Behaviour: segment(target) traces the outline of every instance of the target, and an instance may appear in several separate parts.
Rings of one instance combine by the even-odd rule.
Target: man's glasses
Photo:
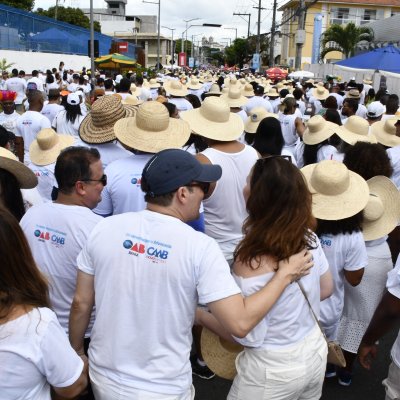
[[[192,183],[184,186],[191,187],[198,187],[203,191],[204,195],[207,195],[209,191],[210,187],[210,183],[202,182],[194,182],[196,183]]]
[[[103,186],[106,186],[107,184],[107,175],[103,174],[101,178],[96,180],[97,179],[83,179],[80,181],[87,182],[101,182]]]

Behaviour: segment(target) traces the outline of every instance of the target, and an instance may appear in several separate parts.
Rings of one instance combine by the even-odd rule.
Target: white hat
[[[385,106],[378,101],[375,101],[373,102],[367,106],[367,117],[370,118],[378,118],[384,114],[385,110]]]
[[[187,87],[187,86],[176,80],[170,80],[164,84],[165,89],[167,93],[173,96],[180,97],[184,97],[188,94]]]
[[[303,138],[303,142],[308,145],[313,145],[318,144],[324,141],[330,137],[335,133],[335,130],[338,125],[325,120],[321,115],[315,115],[309,119],[306,130],[304,131]]]
[[[80,97],[78,92],[73,92],[75,93],[69,93],[67,97],[67,103],[70,105],[79,105],[81,101]]]
[[[398,117],[394,117],[388,119],[384,121],[378,121],[372,124],[370,129],[372,134],[376,137],[377,141],[384,146],[393,147],[400,145],[400,138],[396,134],[397,128],[396,130],[396,125],[398,121]]]
[[[203,86],[197,78],[193,77],[191,77],[191,78],[187,85],[188,89],[194,90],[201,89]]]
[[[312,91],[312,96],[317,99],[320,100],[324,100],[328,98],[329,96],[329,90],[327,90],[324,86],[322,82],[319,82],[316,87]]]
[[[222,99],[228,103],[229,107],[234,108],[240,107],[244,105],[248,102],[249,99],[241,94],[241,90],[238,88],[234,86],[230,86],[229,89],[228,93],[226,95],[225,93],[221,95],[221,99]]]
[[[264,118],[271,117],[278,119],[278,115],[273,113],[268,112],[265,108],[261,107],[257,107],[250,110],[250,114],[245,123],[244,131],[250,133],[256,133],[258,127],[260,123]]]
[[[253,86],[249,83],[246,83],[243,88],[242,91],[242,95],[246,97],[252,97],[256,94],[254,94],[254,90]]]
[[[372,143],[377,143],[377,139],[374,135],[369,133],[370,127],[368,121],[361,117],[353,115],[346,120],[345,124],[336,128],[335,132],[342,140],[351,145],[353,145],[359,141],[367,142]]]
[[[121,83],[120,82],[123,78],[124,77],[120,74],[118,74],[115,79],[116,84],[117,83]]]

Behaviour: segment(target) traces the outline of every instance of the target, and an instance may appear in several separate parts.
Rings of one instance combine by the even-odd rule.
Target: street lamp
[[[229,40],[229,46],[231,46],[231,38],[223,38],[221,39],[228,40]]]
[[[143,3],[158,4],[158,26],[157,45],[157,61],[156,70],[159,71],[160,67],[160,20],[161,4],[161,0],[159,0],[155,2],[144,0],[142,0]]]
[[[171,64],[173,67],[174,63],[174,43],[173,38],[174,30],[177,28],[170,28],[165,26],[161,26],[164,28],[170,30],[172,34],[171,45]]]
[[[195,18],[187,20],[183,20],[186,24],[186,29],[182,34],[182,35],[181,51],[184,52],[186,57],[186,52],[184,48],[184,42],[183,44],[184,36],[183,36],[186,31],[186,37],[185,41],[187,42],[187,32],[189,28],[188,25],[188,23],[196,20],[200,20],[200,18]]]
[[[191,57],[195,58],[194,57],[194,39],[198,36],[204,35],[202,34],[194,34],[194,35],[192,34],[191,52]]]
[[[237,28],[225,28],[223,29],[231,30],[235,30],[235,41],[237,38]]]

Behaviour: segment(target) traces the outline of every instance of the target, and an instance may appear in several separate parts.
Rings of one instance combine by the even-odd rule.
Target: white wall
[[[26,52],[6,50],[1,50],[1,59],[5,58],[8,63],[16,63],[9,69],[16,68],[19,70],[23,70],[29,75],[33,69],[45,69],[58,68],[60,61],[64,62],[66,68],[70,68],[76,71],[80,71],[83,66],[90,69],[90,58],[86,56],[74,55],[33,52]]]

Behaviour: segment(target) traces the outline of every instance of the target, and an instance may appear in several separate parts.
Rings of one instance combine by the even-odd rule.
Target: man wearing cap
[[[16,110],[19,114],[24,112],[23,101],[25,97],[25,92],[27,88],[27,84],[25,79],[20,78],[18,75],[18,71],[15,67],[12,71],[12,77],[7,80],[5,86],[6,90],[12,91],[17,93],[17,97],[15,99]]]
[[[371,125],[381,120],[383,115],[385,111],[385,107],[379,102],[374,102],[374,104],[372,104],[368,105],[367,110],[367,120],[370,125]]]
[[[49,120],[51,123],[55,120],[54,119],[59,112],[64,110],[64,108],[60,103],[61,96],[60,95],[60,90],[58,89],[50,89],[48,93],[48,101],[43,107],[41,114],[46,116]]]
[[[43,93],[44,93],[44,89],[43,80],[38,77],[39,73],[38,70],[33,70],[31,75],[33,76],[27,81],[27,87],[30,87],[28,86],[31,82],[32,83],[36,84],[36,90],[38,90]]]
[[[169,149],[154,155],[145,166],[141,179],[141,186],[147,202],[147,210],[105,218],[95,227],[78,258],[77,290],[72,305],[70,319],[70,342],[79,355],[83,350],[83,336],[93,304],[96,303],[96,318],[93,326],[89,351],[91,381],[96,400],[121,399],[194,400],[189,356],[191,347],[191,330],[198,301],[208,305],[214,315],[229,333],[242,337],[261,320],[288,284],[310,267],[309,256],[297,255],[288,262],[280,263],[278,271],[270,283],[253,296],[243,298],[215,241],[211,238],[194,230],[185,223],[198,217],[200,204],[208,190],[210,184],[221,178],[221,166],[200,164],[191,154],[181,150]]]
[[[358,104],[358,109],[357,107],[356,115],[362,117],[362,118],[366,118],[367,114],[367,109],[361,102],[361,98],[360,91],[357,89],[350,89],[346,95],[346,100],[347,98],[356,100]]]

